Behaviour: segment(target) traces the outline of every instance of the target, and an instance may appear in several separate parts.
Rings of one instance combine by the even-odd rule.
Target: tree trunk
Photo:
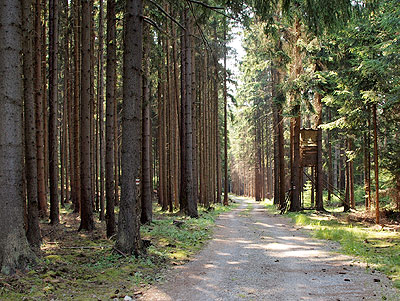
[[[35,0],[35,18],[34,23],[35,31],[34,46],[35,58],[34,73],[35,75],[33,79],[34,81],[35,114],[36,124],[37,168],[38,202],[39,213],[40,217],[45,217],[47,214],[47,206],[45,182],[44,146],[44,131],[43,124],[44,118],[43,113],[43,109],[42,74],[42,56],[41,52],[42,48],[41,43],[41,34],[42,30],[41,19],[41,0]]]
[[[58,0],[50,0],[49,9],[50,16],[49,21],[49,127],[48,131],[49,135],[48,141],[49,145],[49,167],[50,201],[50,223],[54,225],[59,223],[58,177],[59,166],[58,163],[58,85],[58,36]]]
[[[81,179],[80,142],[80,98],[80,40],[79,36],[80,18],[80,4],[79,0],[75,0],[74,3],[74,100],[73,111],[74,143],[74,155],[73,153],[74,158],[75,168],[74,167],[75,190],[73,194],[74,212],[79,213],[81,209]]]
[[[149,69],[149,63],[150,40],[151,38],[149,25],[145,25],[145,37],[146,41],[144,47],[144,64],[143,68],[144,72],[143,79],[143,87],[142,132],[142,165],[141,170],[142,174],[141,181],[141,224],[150,223],[152,220],[152,200],[151,193],[152,195],[151,186],[151,162],[150,158],[151,148],[151,138],[150,115],[150,97],[149,78],[150,74]]]
[[[0,272],[6,274],[12,274],[18,269],[24,269],[30,262],[34,261],[35,257],[29,246],[25,235],[24,224],[23,166],[23,149],[22,136],[23,122],[22,118],[23,112],[23,89],[21,59],[23,37],[21,29],[22,25],[21,1],[8,0],[3,2],[0,11],[0,39],[2,43],[0,47],[0,128],[5,134],[0,135],[0,235]]]
[[[347,158],[345,161],[345,197],[343,205],[344,207],[344,212],[346,212],[350,210],[350,166],[349,161]]]
[[[106,190],[106,217],[107,237],[110,237],[114,235],[116,230],[115,223],[115,218],[114,207],[115,203],[114,160],[114,111],[115,94],[116,80],[116,29],[115,0],[107,0],[107,55],[106,78],[106,143],[105,166]]]
[[[24,119],[25,132],[24,136],[25,140],[25,172],[27,193],[28,209],[27,238],[32,248],[39,249],[41,242],[41,237],[39,223],[38,193],[37,180],[36,134],[35,103],[34,97],[33,78],[33,24],[32,22],[33,18],[31,8],[32,0],[22,0],[23,10],[22,9],[23,17],[23,57],[24,91]]]
[[[353,162],[352,158],[349,162],[349,195],[350,205],[351,209],[355,209],[354,187],[354,175],[353,166]],[[353,138],[349,137],[348,140],[348,151],[353,151]]]
[[[300,196],[301,187],[300,186],[300,180],[301,176],[300,171],[300,151],[299,142],[301,117],[300,114],[300,106],[298,98],[300,96],[295,94],[297,92],[292,92],[293,112],[293,116],[295,116],[291,118],[291,152],[292,150],[291,159],[291,198],[290,211],[298,211],[301,209]],[[301,27],[299,19],[296,17],[294,24],[294,32],[295,36],[294,41],[293,55],[294,63],[292,71],[293,74],[292,77],[293,80],[297,79],[300,75],[302,71],[302,62],[300,50],[300,47],[297,42],[299,41],[301,34]]]
[[[316,186],[315,184],[316,192],[316,211],[325,211],[323,204],[323,180],[322,157],[322,129],[318,127],[322,124],[322,104],[321,100],[323,96],[317,92],[316,92],[314,96],[314,106],[316,110],[315,128],[318,132],[317,133],[317,156],[316,179]]]
[[[371,202],[370,199],[371,192],[370,185],[370,161],[369,140],[369,130],[368,133],[364,133],[364,141],[363,146],[364,144],[364,173],[365,201],[365,207],[366,211],[369,211]]]
[[[103,0],[99,0],[99,41],[99,46],[98,53],[99,51],[98,66],[98,90],[97,94],[98,100],[98,107],[99,121],[98,125],[99,129],[99,167],[100,187],[99,191],[100,195],[99,197],[100,201],[100,214],[99,216],[100,220],[105,220],[105,200],[104,189],[105,163],[105,159],[104,132],[104,49],[103,44],[104,36],[103,31],[104,25]]]
[[[292,155],[291,178],[291,198],[290,211],[300,211],[301,207],[300,198],[300,165],[300,150],[299,145],[300,123],[300,106],[296,104],[294,109],[296,117],[292,117],[291,121],[292,143],[292,151],[293,151]]]
[[[332,131],[328,130],[327,138],[328,146],[328,196],[327,198],[328,202],[331,202],[332,196],[331,198],[333,188],[334,186],[333,180],[334,178],[333,174],[332,157],[332,147],[331,136],[331,132]],[[331,110],[332,109],[328,108],[328,117],[329,123],[331,120]]]
[[[188,9],[184,9],[186,30],[184,34],[185,44],[185,55],[186,59],[185,64],[185,90],[186,98],[182,103],[185,109],[182,123],[184,123],[184,132],[182,133],[185,137],[185,143],[182,148],[185,154],[184,159],[186,164],[182,170],[183,186],[181,197],[183,201],[185,213],[191,217],[198,217],[197,208],[197,202],[193,197],[193,148],[192,118],[192,91],[191,84],[192,86],[191,73],[192,57],[191,53],[192,49],[190,36],[191,32],[191,23],[188,14],[189,14]]]
[[[141,83],[142,51],[143,6],[141,0],[127,0],[124,15],[125,20],[124,25],[124,54],[123,84],[122,147],[122,179],[120,207],[116,248],[126,254],[138,254],[141,248],[141,244],[139,228],[140,228],[137,209],[137,194],[135,180],[139,176],[140,158],[137,154],[137,150],[141,147],[141,122],[140,118],[141,108]]]
[[[376,104],[374,104],[373,107],[373,122],[374,142],[374,158],[375,178],[375,206],[376,224],[379,224],[380,220],[379,203],[379,172],[378,151],[378,146],[377,125],[377,111]]]
[[[223,203],[226,207],[229,203],[228,202],[228,147],[228,143],[227,120],[227,48],[226,33],[227,29],[226,18],[224,18],[224,85],[223,89],[224,107],[224,198]]]
[[[91,9],[89,0],[81,0],[82,8],[82,49],[81,53],[82,57],[81,72],[81,120],[80,124],[81,160],[81,223],[79,229],[82,230],[92,231],[94,229],[93,210],[91,187],[91,180],[92,175],[91,170],[92,166],[91,161],[91,112],[90,108],[91,104],[90,86],[91,82],[91,46],[90,29]]]

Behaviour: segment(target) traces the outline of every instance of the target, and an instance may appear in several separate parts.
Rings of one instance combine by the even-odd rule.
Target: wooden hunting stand
[[[300,167],[302,171],[301,173],[301,183],[303,183],[303,173],[305,167],[311,167],[313,171],[314,176],[309,177],[312,183],[312,201],[314,194],[314,187],[316,191],[316,205],[322,204],[322,141],[322,133],[321,129],[310,129],[304,128],[300,130]]]

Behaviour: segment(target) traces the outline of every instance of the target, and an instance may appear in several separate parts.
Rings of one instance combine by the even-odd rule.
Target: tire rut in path
[[[166,274],[167,281],[152,287],[143,294],[142,300],[192,300],[196,301],[211,300],[346,300],[382,300],[383,296],[390,300],[400,300],[398,293],[392,286],[390,281],[382,274],[368,272],[362,267],[353,262],[352,258],[334,252],[338,246],[334,243],[312,239],[303,231],[289,223],[287,218],[270,214],[259,204],[250,200],[238,197],[234,200],[240,203],[239,207],[220,216],[217,221],[213,239],[189,263],[175,268]]]

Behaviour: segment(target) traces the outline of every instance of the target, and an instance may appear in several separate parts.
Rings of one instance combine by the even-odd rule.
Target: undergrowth
[[[374,228],[370,226],[359,223],[350,223],[337,219],[334,215],[328,214],[318,214],[313,211],[308,211],[304,212],[290,212],[286,214],[297,224],[312,230],[313,237],[339,242],[341,246],[341,252],[348,255],[355,256],[367,263],[369,268],[381,271],[393,280],[395,287],[400,288],[400,237],[398,233],[390,231]],[[275,210],[273,203],[268,201],[264,203],[268,210]]]
[[[112,298],[122,298],[127,295],[132,296],[141,294],[141,289],[163,278],[162,271],[171,266],[181,264],[188,260],[211,237],[214,221],[219,214],[232,208],[214,204],[213,210],[209,210],[199,207],[199,218],[193,219],[181,216],[176,212],[172,213],[162,212],[158,207],[154,213],[154,221],[149,225],[141,226],[141,237],[151,242],[145,253],[138,257],[120,255],[113,250],[114,241],[105,238],[104,231],[104,222],[97,222],[97,230],[90,234],[76,231],[76,219],[70,219],[60,225],[57,231],[56,239],[46,239],[42,246],[41,256],[37,265],[26,272],[19,272],[15,275],[7,277],[0,275],[0,300],[108,300]],[[63,212],[65,217],[72,213]]]

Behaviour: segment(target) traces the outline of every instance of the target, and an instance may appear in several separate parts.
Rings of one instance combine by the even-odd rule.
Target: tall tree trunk
[[[107,55],[106,78],[106,143],[105,166],[106,190],[106,216],[107,237],[110,237],[115,234],[116,229],[115,224],[115,218],[114,207],[115,203],[114,174],[114,138],[114,117],[115,90],[116,84],[116,23],[115,0],[107,0]]]
[[[74,146],[73,159],[75,167],[74,169],[75,189],[73,196],[74,212],[79,213],[81,209],[81,179],[80,142],[80,98],[80,40],[79,36],[80,18],[80,0],[75,0],[74,3],[74,95],[73,114],[74,140],[73,144]]]
[[[332,131],[328,130],[327,138],[328,146],[328,196],[327,198],[328,202],[331,202],[332,196],[331,198],[333,187],[334,187],[333,178],[334,180],[332,161],[333,163],[332,154],[332,149],[331,132]],[[331,110],[332,109],[328,108],[328,117],[329,123],[331,120]]]
[[[286,184],[285,163],[284,135],[283,112],[284,94],[279,90],[277,98],[277,112],[278,134],[278,146],[279,168],[279,204],[280,208],[283,208],[285,201]],[[280,84],[281,82],[281,75],[279,70],[277,74],[278,76],[277,83]]]
[[[291,118],[291,146],[292,150],[291,173],[291,198],[290,211],[298,211],[301,209],[300,196],[301,187],[300,180],[301,176],[300,171],[300,152],[299,141],[301,121],[300,110],[300,104],[296,98],[300,97],[294,91],[292,96],[293,108],[293,116],[295,116]],[[294,24],[294,33],[295,35],[293,53],[294,62],[292,79],[297,79],[300,75],[302,71],[302,61],[300,51],[300,47],[297,42],[299,41],[301,34],[301,26],[298,18],[296,17]]]
[[[44,122],[43,109],[42,74],[42,56],[41,49],[42,51],[41,42],[42,37],[41,34],[42,30],[41,17],[42,11],[41,0],[35,0],[35,17],[34,23],[35,31],[34,45],[35,59],[34,72],[35,76],[33,77],[34,83],[35,112],[36,124],[37,169],[38,201],[39,214],[41,218],[47,216],[47,206],[45,182],[44,146],[44,135],[43,120]]]
[[[352,158],[349,162],[349,193],[350,205],[351,209],[355,209],[354,187],[354,172],[353,161]],[[350,137],[348,139],[348,151],[353,151],[353,139],[354,138]]]
[[[350,164],[348,159],[346,159],[345,162],[345,199],[343,204],[344,208],[344,212],[346,212],[350,210]]]
[[[152,202],[151,179],[151,162],[150,158],[151,148],[151,138],[150,115],[150,97],[149,78],[150,74],[149,69],[149,63],[150,40],[151,38],[149,25],[145,25],[145,41],[143,57],[144,55],[144,64],[143,68],[144,72],[143,79],[143,87],[142,132],[142,165],[141,170],[142,174],[141,181],[142,186],[141,193],[141,224],[150,223],[152,220]]]
[[[376,224],[379,224],[380,220],[379,203],[379,171],[378,150],[378,145],[377,124],[377,111],[376,104],[374,104],[373,107],[373,122],[374,142],[374,158],[375,178],[375,206]]]
[[[314,106],[316,110],[315,127],[317,131],[317,156],[316,179],[316,186],[315,184],[316,192],[316,211],[324,211],[323,200],[323,180],[322,157],[322,129],[319,127],[322,123],[322,96],[320,93],[316,92],[314,96]]]
[[[23,163],[23,149],[22,136],[23,122],[22,118],[23,112],[23,95],[22,68],[20,64],[23,38],[21,29],[22,25],[21,1],[7,0],[2,2],[2,7],[0,11],[0,38],[2,42],[0,46],[0,128],[5,134],[0,134],[0,252],[0,272],[6,274],[13,274],[16,270],[25,268],[35,257],[29,246],[25,235],[24,224]]]
[[[174,187],[175,203],[175,207],[178,207],[179,203],[179,134],[180,136],[179,127],[179,85],[178,81],[179,77],[178,56],[177,52],[178,50],[177,43],[177,39],[176,28],[175,24],[172,24],[172,33],[174,38],[172,45],[173,63],[174,69],[173,74],[174,72],[174,91],[173,116],[175,133],[174,134],[174,147],[175,145],[174,154],[174,176],[173,183]]]
[[[81,72],[81,111],[80,134],[81,149],[80,153],[81,159],[81,223],[79,229],[82,230],[92,231],[94,228],[92,195],[91,190],[91,180],[92,175],[91,170],[92,166],[91,161],[91,118],[90,109],[91,97],[90,93],[91,75],[91,42],[90,33],[91,13],[90,0],[81,0],[82,8],[82,49],[81,53],[82,57]]]
[[[23,17],[23,52],[24,96],[24,121],[25,131],[24,135],[25,141],[25,172],[27,193],[28,209],[27,238],[30,244],[35,249],[39,249],[41,242],[41,237],[39,223],[38,193],[37,180],[36,133],[35,104],[34,96],[33,77],[33,19],[31,7],[33,0],[22,0],[23,10],[22,9]]]
[[[48,131],[49,135],[48,141],[49,145],[49,167],[50,201],[50,221],[53,225],[59,223],[58,177],[59,166],[58,163],[58,88],[58,61],[57,63],[58,55],[58,0],[50,0],[49,9],[50,16],[49,21],[49,127]]]
[[[183,182],[182,183],[183,187],[181,196],[184,207],[185,213],[191,217],[198,217],[197,206],[197,202],[193,197],[193,149],[192,138],[193,140],[192,131],[192,91],[191,86],[192,82],[191,77],[191,63],[192,58],[191,53],[192,49],[190,36],[191,32],[191,23],[188,14],[188,9],[184,9],[186,30],[184,34],[185,44],[185,58],[186,56],[185,65],[185,90],[186,98],[182,101],[182,105],[184,108],[184,118],[182,122],[184,125],[184,130],[182,133],[185,137],[185,144],[181,147],[185,155],[181,162],[186,161],[182,173]]]
[[[192,130],[193,132],[192,137],[193,145],[192,143],[193,151],[193,197],[195,202],[197,203],[199,198],[199,190],[198,167],[198,153],[197,138],[198,134],[197,121],[198,118],[197,107],[196,82],[197,81],[196,76],[195,51],[192,51],[191,55],[192,55],[191,61],[192,61],[191,71],[192,77],[192,81],[191,85],[192,91]],[[194,41],[194,37],[192,36],[190,37],[193,49],[195,46]],[[192,24],[193,26],[193,19]]]
[[[158,189],[159,205],[163,206],[164,202],[165,202],[164,197],[164,191],[165,187],[164,182],[164,164],[163,135],[163,114],[162,105],[163,107],[162,100],[162,83],[161,85],[162,78],[162,74],[161,76],[162,71],[158,70],[158,75],[157,98],[157,102],[158,108],[157,112],[158,130],[158,140],[157,138],[158,146],[158,175],[159,173],[158,182]]]
[[[141,248],[140,232],[139,231],[140,226],[137,209],[137,194],[135,180],[139,175],[140,161],[137,151],[141,145],[141,122],[140,118],[141,108],[141,72],[143,51],[142,46],[142,41],[143,21],[142,17],[143,11],[143,5],[141,0],[127,0],[125,9],[124,36],[124,55],[123,85],[122,146],[122,181],[120,207],[116,248],[126,254],[138,254]]]
[[[99,46],[98,53],[99,51],[98,66],[98,90],[97,94],[98,100],[98,111],[99,121],[98,125],[99,129],[99,167],[100,187],[99,191],[100,195],[100,214],[99,216],[100,220],[105,220],[105,199],[104,190],[105,182],[104,184],[105,168],[105,155],[104,122],[104,44],[103,46],[104,36],[103,32],[104,26],[104,17],[103,0],[99,0],[99,37],[98,35],[99,42]]]
[[[291,117],[291,124],[292,146],[292,153],[291,176],[291,196],[290,211],[300,211],[301,207],[300,198],[300,165],[299,167],[300,159],[299,137],[300,129],[300,106],[295,104],[294,110],[294,114],[296,117]]]
[[[370,161],[369,140],[369,130],[368,133],[364,133],[364,139],[363,137],[364,143],[363,142],[364,148],[364,173],[365,201],[365,205],[366,211],[370,211],[370,203],[371,205],[370,198],[371,193],[370,184]]]
[[[49,114],[48,110],[47,79],[47,43],[46,35],[47,31],[47,18],[48,14],[47,7],[48,0],[42,0],[43,13],[42,40],[42,60],[42,72],[43,100],[42,104],[43,116],[43,131],[44,146],[43,150],[44,160],[44,169],[45,187],[46,203],[49,190],[49,145],[48,141],[49,135],[48,128]]]
[[[226,207],[228,204],[228,150],[228,143],[227,120],[227,47],[226,42],[227,44],[226,37],[227,25],[226,18],[224,18],[224,85],[223,89],[224,107],[224,199],[223,203]]]

